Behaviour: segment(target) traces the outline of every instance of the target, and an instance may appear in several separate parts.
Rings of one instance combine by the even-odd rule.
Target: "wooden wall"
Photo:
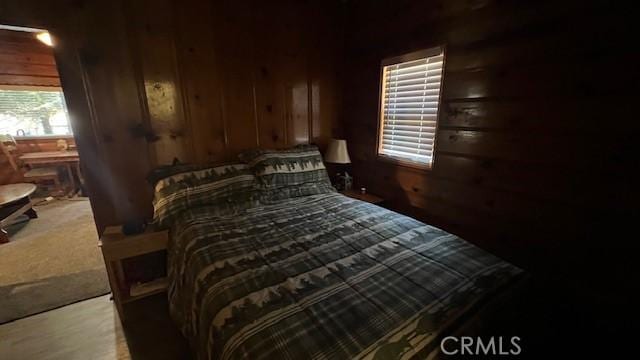
[[[54,35],[56,58],[95,216],[99,228],[128,219],[150,215],[152,192],[144,177],[153,166],[170,163],[174,157],[190,162],[232,160],[240,150],[256,146],[281,147],[311,141],[323,145],[339,127],[335,122],[338,108],[336,54],[341,43],[340,3],[284,0],[267,3],[255,0],[239,1],[174,0],[106,2],[60,1],[52,4],[26,0],[20,3],[0,2],[0,23],[46,28]]]
[[[487,1],[354,1],[349,3],[342,121],[346,129],[356,182],[388,198],[391,206],[457,234],[534,272],[543,272],[556,280],[571,278],[571,286],[581,282],[595,284],[612,283],[612,268],[618,276],[630,270],[628,250],[636,245],[620,233],[637,201],[634,178],[631,174],[638,164],[632,145],[638,126],[634,113],[639,77],[635,66],[640,58],[626,8],[603,2],[541,1],[531,5],[516,1]],[[376,157],[380,60],[436,45],[446,45],[446,61],[434,167],[432,171],[416,170],[380,161]],[[611,298],[623,295],[630,284],[605,295]]]
[[[0,86],[4,85],[19,86],[50,86],[59,87],[60,83],[55,64],[53,49],[37,40],[34,33],[20,32],[0,29]]]
[[[612,236],[637,205],[634,150],[638,124],[633,115],[639,73],[634,70],[638,57],[627,9],[599,1],[538,1],[534,7],[513,0],[393,1],[240,1],[170,0],[129,2],[61,0],[56,2],[0,1],[0,23],[50,29],[56,43],[55,54],[98,227],[151,213],[151,192],[143,177],[151,167],[178,157],[185,161],[213,161],[231,159],[241,149],[258,145],[268,147],[285,146],[311,140],[320,143],[344,130],[349,142],[356,181],[389,199],[390,206],[458,234],[528,269],[558,274],[558,278],[588,269],[580,281],[603,284],[610,274],[588,264],[603,256],[602,263],[622,271],[628,262],[615,260],[633,255],[628,237]],[[380,60],[384,58],[440,44],[447,46],[443,101],[433,171],[418,171],[378,161],[375,155]],[[603,238],[612,246],[602,247]]]
[[[150,149],[156,163],[167,163],[177,156],[182,159],[200,161],[226,160],[241,150],[252,147],[283,147],[311,141],[324,143],[330,135],[332,119],[336,110],[333,104],[335,76],[334,56],[339,17],[334,16],[335,7],[300,1],[223,1],[219,2],[191,1],[176,3],[150,0],[129,3],[123,8],[137,75],[144,86],[148,111],[148,137],[152,137]],[[314,86],[330,93],[313,93]]]
[[[67,144],[70,149],[76,148],[75,141],[73,136],[67,135],[60,135],[56,136],[49,136],[40,138],[36,137],[19,138],[15,139],[20,153],[37,152],[41,152],[58,151],[58,146],[57,142],[60,140],[64,140]]]
[[[0,88],[9,89],[26,89],[48,87],[60,87],[60,81],[56,67],[53,49],[37,40],[34,33],[12,31],[0,29]],[[18,140],[20,150],[25,152],[48,151],[43,149],[49,149],[52,143],[54,151],[56,139],[41,139],[37,140]],[[8,161],[4,156],[0,156],[0,184],[6,184],[18,182],[23,180],[22,176],[13,169]]]

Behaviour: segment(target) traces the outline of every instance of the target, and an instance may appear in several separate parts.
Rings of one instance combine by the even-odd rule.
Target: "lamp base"
[[[343,174],[338,173],[336,177],[338,181],[333,182],[334,186],[338,190],[340,191],[351,190],[353,186],[353,177],[351,176],[345,171]]]

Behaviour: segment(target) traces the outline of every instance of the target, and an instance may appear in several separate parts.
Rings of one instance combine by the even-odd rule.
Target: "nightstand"
[[[123,234],[120,226],[111,226],[106,228],[99,242],[99,246],[102,252],[112,292],[112,297],[121,320],[124,322],[123,304],[134,301],[147,296],[166,291],[167,285],[167,277],[157,279],[147,283],[129,285],[126,281],[121,260],[158,251],[166,250],[168,241],[168,230],[156,231],[149,229],[143,233],[128,236]]]
[[[374,204],[378,204],[378,205],[384,202],[384,199],[375,195],[368,193],[362,194],[361,192],[353,190],[343,190],[345,191],[340,191],[340,193],[346,196]]]

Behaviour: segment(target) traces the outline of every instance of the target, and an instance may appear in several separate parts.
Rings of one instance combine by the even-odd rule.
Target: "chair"
[[[15,139],[10,135],[6,134],[4,135],[0,135],[0,147],[3,153],[7,158],[12,168],[26,180],[24,181],[36,183],[47,181],[52,181],[56,189],[59,193],[63,192],[58,168],[54,166],[27,168],[25,172],[25,167],[19,163],[20,152]]]

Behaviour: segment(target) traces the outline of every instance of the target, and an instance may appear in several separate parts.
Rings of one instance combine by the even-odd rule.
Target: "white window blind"
[[[39,90],[41,89],[25,90],[4,89],[0,84],[0,135],[9,134],[16,137],[27,136],[70,135],[72,133],[62,91],[54,89]]]
[[[378,154],[402,160],[413,162],[430,167],[432,163],[434,147],[444,59],[444,53],[442,48],[438,47],[383,61],[382,74],[381,108],[379,136]]]

